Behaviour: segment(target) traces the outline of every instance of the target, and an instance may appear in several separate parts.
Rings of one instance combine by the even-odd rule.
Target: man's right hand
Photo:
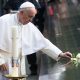
[[[1,66],[0,64],[0,71],[7,71],[8,70],[8,66],[6,64],[2,64]]]

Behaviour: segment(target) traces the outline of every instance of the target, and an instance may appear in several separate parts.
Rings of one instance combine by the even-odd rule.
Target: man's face
[[[26,11],[21,11],[21,13],[20,22],[24,25],[32,21],[32,20],[35,16],[37,12],[35,9],[36,8],[30,8],[30,10]]]

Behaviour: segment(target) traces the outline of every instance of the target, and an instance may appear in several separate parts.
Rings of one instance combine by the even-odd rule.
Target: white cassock
[[[19,43],[19,47],[21,50],[23,58],[25,54],[26,55],[31,54],[40,50],[42,51],[49,56],[56,60],[58,59],[58,55],[63,52],[54,45],[47,39],[45,38],[37,28],[38,27],[34,26],[31,22],[27,23],[29,24],[23,25],[19,23],[17,18],[17,14],[7,14],[1,17],[0,18],[0,53],[2,58],[2,55],[4,59],[1,58],[0,61],[1,62],[3,62],[1,63],[0,64],[1,64],[5,62],[8,60],[8,62],[10,62],[9,58],[11,58],[12,54],[11,56],[12,50],[12,34],[11,30],[13,26],[18,26],[20,35],[19,36],[20,40],[19,41],[20,45]],[[22,73],[25,74],[25,73],[26,72]],[[0,80],[4,80],[2,79],[0,79]],[[7,60],[5,60],[6,58]],[[10,66],[10,63],[9,64]]]

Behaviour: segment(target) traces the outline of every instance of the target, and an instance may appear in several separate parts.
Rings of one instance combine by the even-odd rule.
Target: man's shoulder
[[[1,21],[5,22],[11,19],[13,15],[14,14],[6,14],[0,17],[0,19]]]
[[[29,22],[28,25],[30,26],[38,29],[36,25],[35,25],[31,22]]]
[[[35,25],[31,22],[28,23],[28,24],[30,28],[33,32],[37,32],[41,33],[36,25]]]
[[[6,19],[4,18],[8,19],[9,16],[10,18],[11,14],[4,14],[6,15],[2,15],[0,18],[1,19]]]
[[[37,27],[31,22],[27,23],[29,24],[25,24],[31,27]]]

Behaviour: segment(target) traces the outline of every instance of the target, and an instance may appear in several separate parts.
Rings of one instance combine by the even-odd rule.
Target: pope
[[[66,58],[71,59],[72,55],[70,52],[63,52],[57,47],[53,44],[47,39],[45,38],[35,25],[31,22],[32,20],[35,16],[37,12],[36,8],[35,7],[32,3],[27,1],[28,2],[24,2],[23,5],[22,3],[18,11],[16,11],[18,12],[13,14],[9,13],[11,14],[6,14],[0,17],[0,74],[1,72],[3,74],[7,70],[8,70],[10,74],[11,70],[11,59],[13,54],[12,53],[12,28],[13,26],[17,26],[18,28],[18,34],[19,32],[18,39],[19,37],[18,42],[18,44],[19,52],[22,57],[22,65],[21,65],[22,67],[21,68],[22,74],[25,74],[25,55],[28,55],[36,52],[40,50],[41,51],[51,57],[51,58],[57,60],[55,61],[59,60],[60,57],[62,57]],[[0,80],[4,80],[2,76],[1,75],[1,74],[0,75]],[[9,66],[6,66],[7,65]]]

